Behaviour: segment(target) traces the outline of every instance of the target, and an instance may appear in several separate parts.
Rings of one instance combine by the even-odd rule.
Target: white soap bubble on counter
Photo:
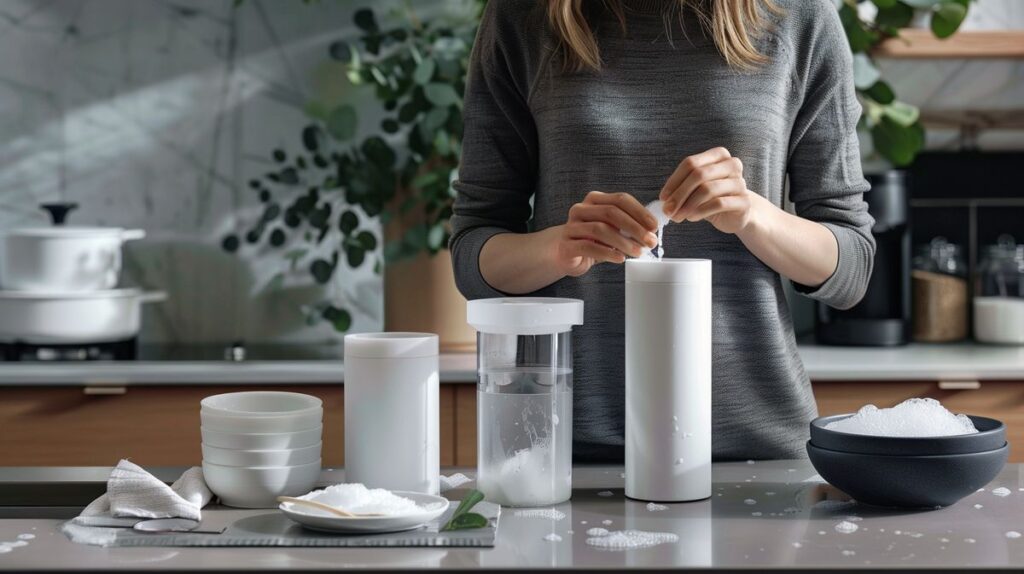
[[[585,541],[588,545],[607,550],[624,550],[648,548],[662,544],[678,542],[679,538],[677,534],[665,532],[650,532],[638,530],[609,531],[602,535],[592,536]]]
[[[754,499],[748,498],[743,501],[745,505],[756,505],[757,503],[758,502]]]
[[[973,507],[976,509],[980,509],[984,508],[983,505],[979,504],[975,504]]]
[[[852,522],[844,520],[836,524],[834,528],[837,532],[845,534],[850,534],[855,532],[859,529],[858,525]]]
[[[599,527],[595,527],[587,530],[586,533],[588,536],[595,537],[606,536],[609,532],[607,529]]]
[[[386,489],[370,489],[359,483],[333,485],[320,490],[316,490],[298,498],[311,500],[342,508],[352,513],[363,514],[373,513],[388,516],[401,516],[422,512],[425,508],[416,504],[413,500],[397,495]],[[330,513],[313,508],[302,508],[302,512],[332,516]]]
[[[1021,538],[1022,534],[1020,532],[1016,531],[1009,531],[1005,533],[1006,538],[1011,539],[1017,539]]]
[[[669,507],[665,505],[651,502],[646,505],[647,510],[653,512],[663,511],[668,509]]]
[[[23,533],[16,536],[20,540],[31,540],[37,537],[35,534],[27,533]]]
[[[841,552],[843,556],[853,556],[857,553],[853,550],[842,550],[842,552]]]
[[[606,525],[610,525],[614,523],[613,522],[611,519],[604,519],[606,520],[602,520],[602,524]]]
[[[829,430],[854,434],[894,437],[928,437],[973,434],[978,432],[970,418],[962,414],[957,415],[947,410],[939,401],[929,398],[911,398],[891,408],[879,408],[870,404],[863,407],[855,414],[849,417],[831,422],[824,427]]]
[[[557,509],[551,508],[545,508],[541,509],[528,509],[516,510],[514,513],[515,517],[522,518],[538,518],[558,521],[565,518],[565,513]]]
[[[1004,497],[1008,496],[1012,493],[1008,488],[1004,487],[1000,487],[992,490],[992,494],[1000,497]]]
[[[544,535],[544,540],[551,542],[558,542],[562,541],[562,537],[559,535],[555,533],[550,533],[545,536]]]

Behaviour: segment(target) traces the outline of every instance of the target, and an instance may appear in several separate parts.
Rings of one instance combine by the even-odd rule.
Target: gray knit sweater
[[[600,72],[563,73],[545,19],[544,2],[537,0],[490,0],[475,43],[465,97],[465,131],[450,245],[458,287],[470,299],[503,296],[481,277],[478,259],[482,245],[495,234],[538,230],[566,222],[568,210],[591,190],[632,193],[642,204],[652,200],[682,158],[721,145],[743,161],[747,187],[782,207],[786,191],[798,215],[825,225],[839,240],[839,264],[832,277],[816,289],[798,288],[812,298],[842,309],[856,304],[867,286],[875,248],[863,193],[869,188],[861,173],[856,126],[861,110],[853,87],[851,58],[836,10],[830,0],[775,0],[784,12],[758,44],[771,62],[751,74],[730,70],[692,15],[664,17],[665,0],[627,0],[627,34],[599,2],[587,2],[605,65]],[[718,459],[802,457],[816,405],[799,355],[780,276],[750,253],[738,239],[702,222],[668,225],[664,239],[666,257],[711,258],[713,265],[713,454]],[[585,300],[585,322],[574,334],[574,457],[580,461],[620,461],[624,442],[624,270],[622,265],[600,264],[581,277],[561,279],[536,294]]]

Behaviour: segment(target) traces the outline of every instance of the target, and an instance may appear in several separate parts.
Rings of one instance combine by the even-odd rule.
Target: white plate
[[[430,508],[420,513],[399,516],[350,518],[320,514],[317,510],[287,502],[281,503],[279,508],[286,516],[308,528],[320,531],[347,534],[359,534],[393,532],[411,530],[420,527],[442,515],[449,507],[449,501],[443,497],[408,491],[393,491],[394,494],[413,500],[418,506]]]

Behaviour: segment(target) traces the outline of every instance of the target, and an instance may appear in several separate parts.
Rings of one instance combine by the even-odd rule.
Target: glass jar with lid
[[[1002,234],[996,244],[985,247],[978,271],[974,302],[974,323],[975,337],[979,342],[1024,345],[1024,245],[1017,244],[1012,236]]]
[[[912,298],[913,340],[924,342],[948,342],[962,340],[967,336],[968,324],[968,293],[967,268],[960,246],[949,242],[946,238],[940,236],[919,247],[913,261],[912,282]]]
[[[507,506],[548,506],[570,499],[572,484],[572,326],[583,323],[583,302],[577,299],[508,297],[469,301],[466,320],[477,330],[478,393],[478,468],[477,485],[487,500]]]

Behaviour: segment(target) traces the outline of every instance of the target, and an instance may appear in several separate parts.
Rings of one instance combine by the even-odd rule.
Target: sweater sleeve
[[[479,256],[483,245],[493,236],[502,233],[526,233],[532,212],[531,199],[535,189],[537,165],[537,138],[534,120],[527,103],[527,97],[520,88],[525,82],[515,82],[509,47],[500,34],[498,2],[490,2],[485,9],[471,57],[464,98],[464,131],[458,180],[453,184],[456,194],[451,221],[452,237],[449,245],[457,287],[468,300],[505,295],[489,285],[480,273]]]
[[[797,215],[821,223],[835,235],[839,252],[838,263],[833,275],[818,287],[795,285],[796,290],[835,308],[846,309],[856,305],[865,293],[872,270],[876,246],[871,231],[874,222],[863,199],[863,193],[870,188],[862,174],[857,133],[857,123],[862,110],[853,85],[852,58],[837,13],[831,3],[821,2],[827,8],[821,9],[797,48],[804,51],[804,69],[796,72],[803,77],[804,97],[795,120],[791,136],[788,167],[789,193]]]

